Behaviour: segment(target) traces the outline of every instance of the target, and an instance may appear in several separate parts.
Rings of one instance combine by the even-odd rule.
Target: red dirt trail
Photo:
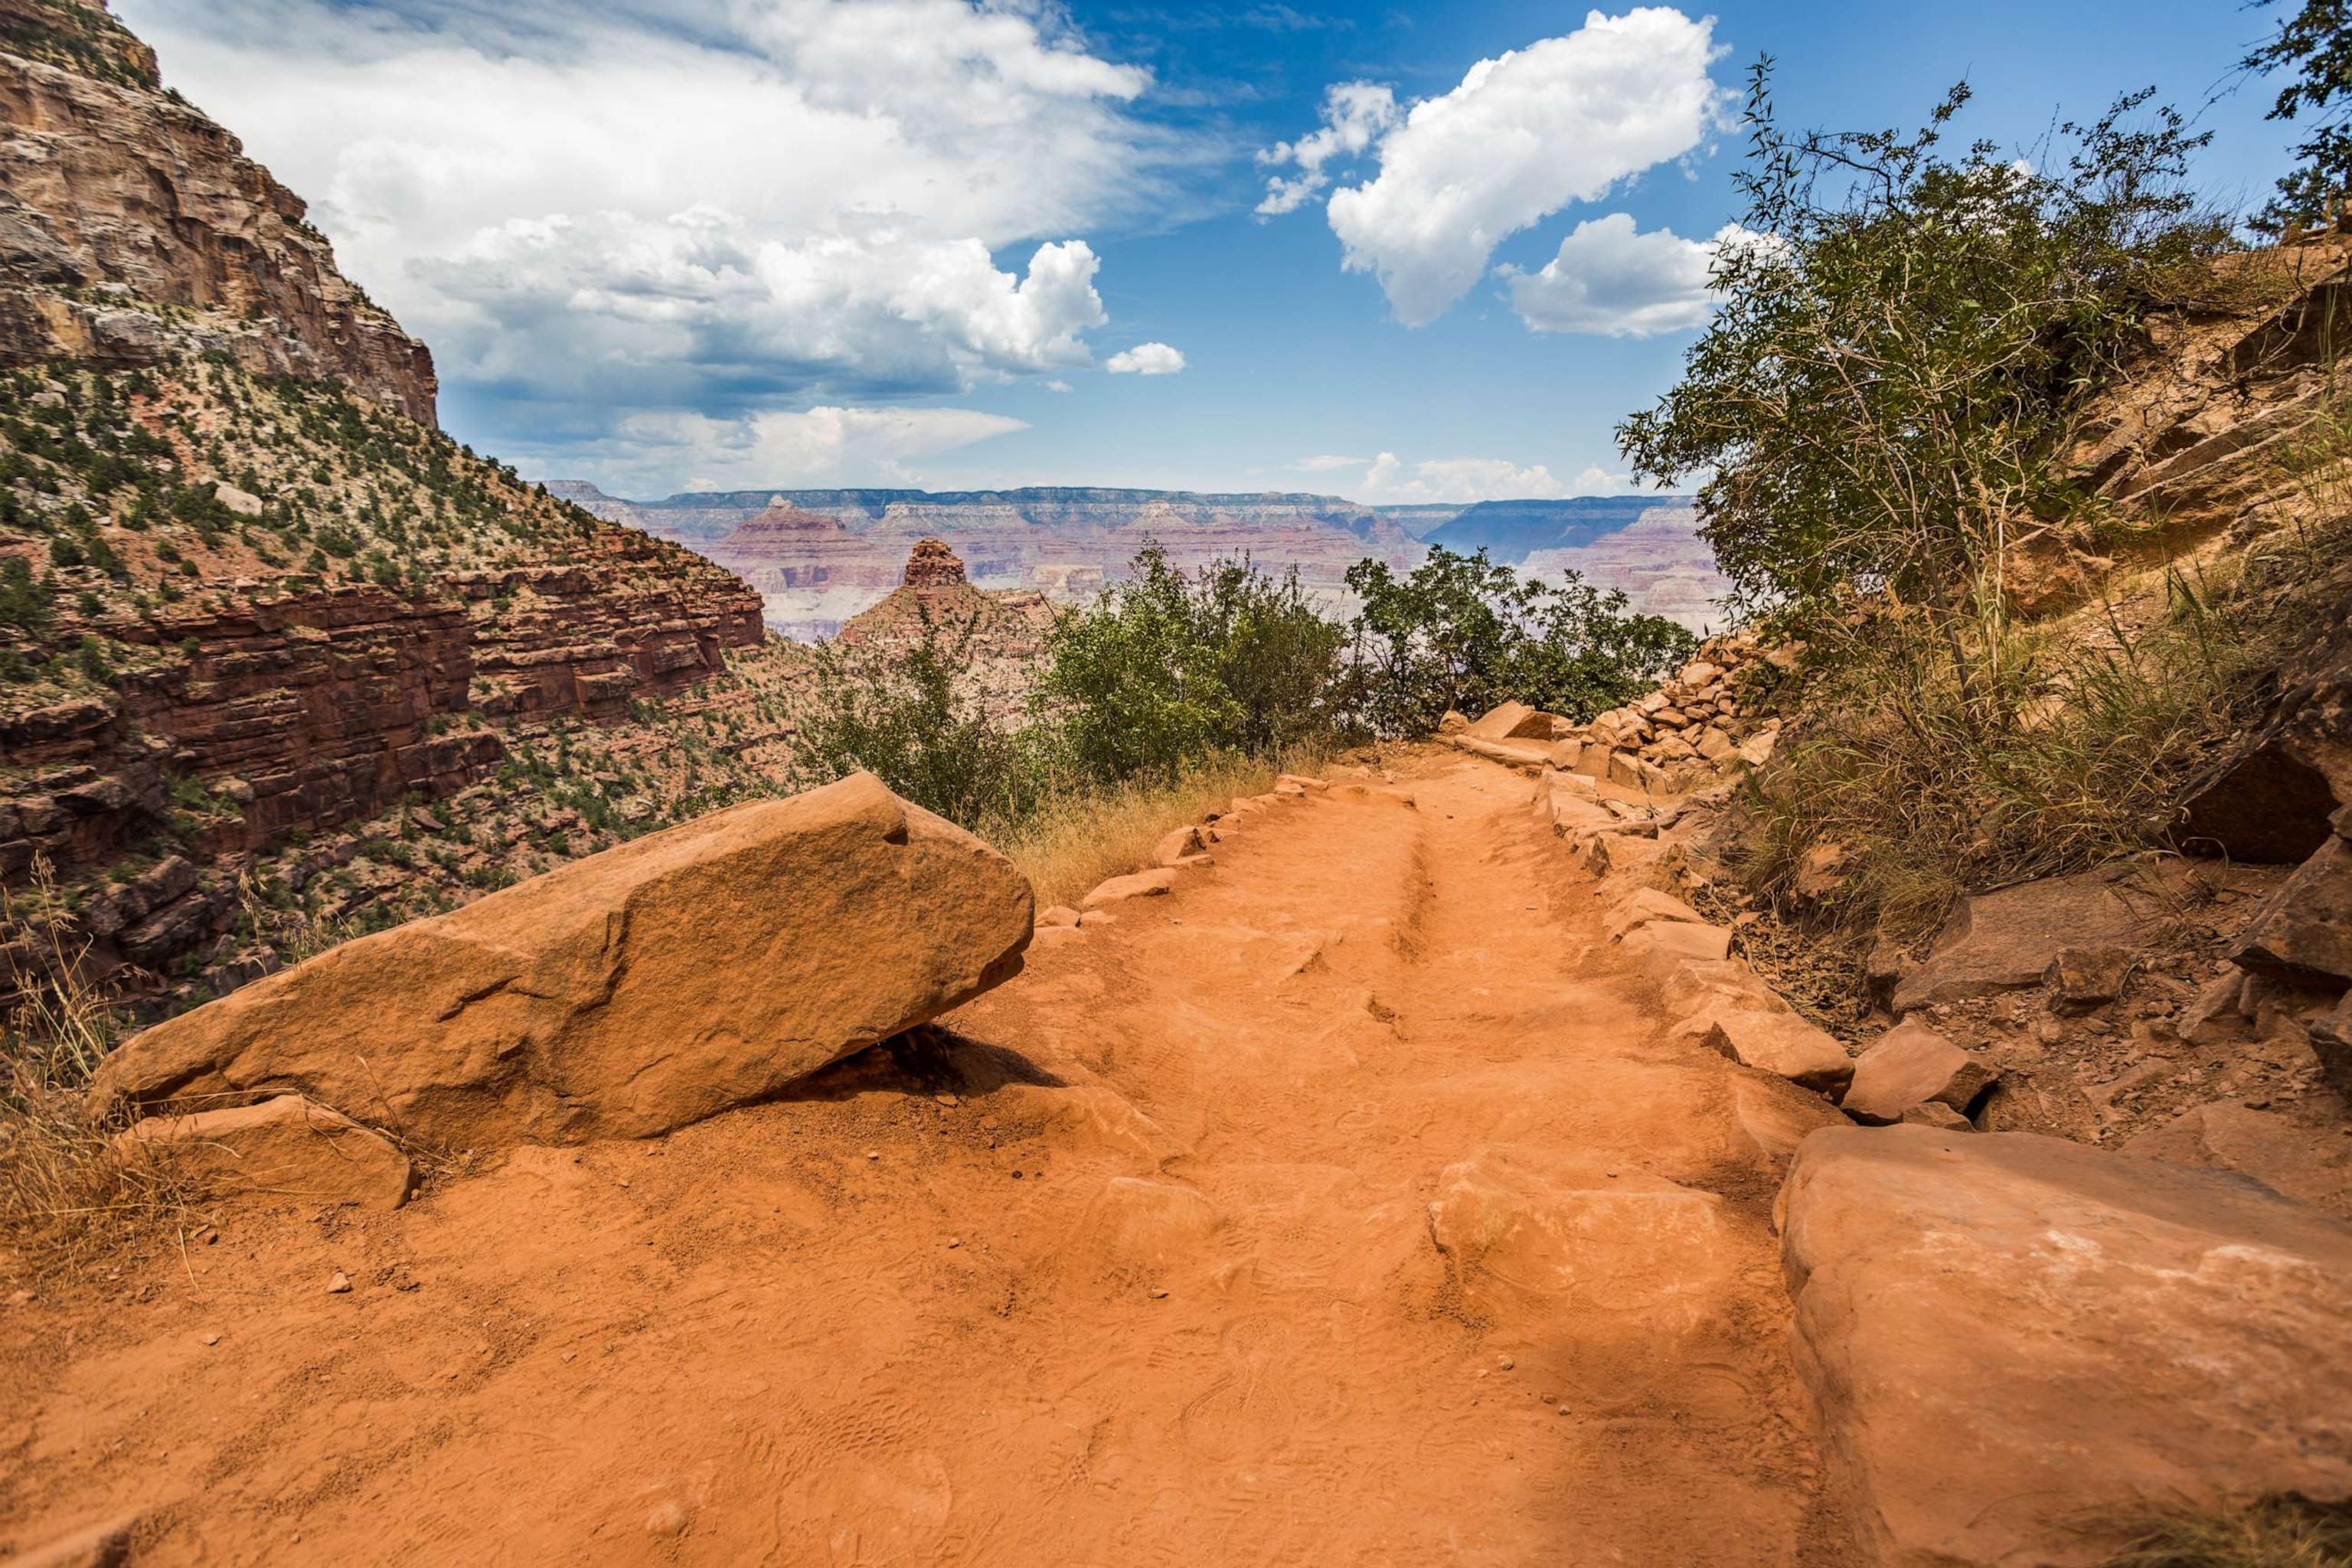
[[[1405,781],[1418,803],[1348,786],[1255,815],[1170,897],[1119,905],[1115,921],[1041,939],[1024,975],[951,1016],[936,1038],[843,1063],[797,1098],[733,1112],[659,1141],[479,1156],[395,1214],[223,1205],[218,1236],[0,1312],[0,1555],[132,1514],[137,1564],[1776,1564],[1849,1562],[1790,1364],[1769,1206],[1778,1170],[1740,1129],[1730,1063],[1664,1040],[1654,994],[1604,939],[1590,881],[1529,811],[1525,780],[1478,762],[1441,760]]]

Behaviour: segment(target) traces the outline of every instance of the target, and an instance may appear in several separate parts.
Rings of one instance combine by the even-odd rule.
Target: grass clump
[[[24,935],[16,946],[37,948],[49,956],[30,965],[12,960],[7,979],[15,999],[0,1026],[0,1242],[33,1259],[69,1258],[102,1242],[106,1231],[91,1222],[107,1215],[128,1218],[158,1211],[171,1200],[163,1173],[121,1158],[110,1135],[119,1129],[89,1111],[85,1093],[100,1064],[123,1032],[124,1020],[107,990],[85,978],[86,942],[74,939],[49,863],[37,858],[31,887],[20,899],[0,892],[0,919]]]
[[[2131,1521],[2102,1521],[2103,1530],[2113,1529],[2126,1543],[2105,1562],[2105,1568],[2352,1568],[2352,1505],[2315,1503],[2295,1495],[2261,1500],[2245,1507],[2223,1510],[2171,1510]]]

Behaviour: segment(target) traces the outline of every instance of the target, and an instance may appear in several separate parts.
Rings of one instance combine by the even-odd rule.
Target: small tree
[[[1581,721],[1636,696],[1661,674],[1689,658],[1696,642],[1689,633],[1664,617],[1628,614],[1625,595],[1594,589],[1571,572],[1559,588],[1520,577],[1480,551],[1465,557],[1439,547],[1410,574],[1401,579],[1381,561],[1366,559],[1350,569],[1346,581],[1363,604],[1352,625],[1354,650],[1346,700],[1350,719],[1373,733],[1391,736],[1428,733],[1451,708],[1475,713],[1513,699]]]
[[[2306,0],[2270,41],[2243,58],[2241,68],[2263,76],[2291,67],[2297,74],[2280,92],[2266,119],[2294,122],[2309,112],[2309,134],[2294,150],[2299,164],[2276,183],[2277,194],[2249,223],[2258,232],[2271,235],[2334,222],[2352,197],[2352,10],[2344,0]],[[2275,0],[2252,0],[2255,5],[2268,7]]]
[[[1663,483],[1706,472],[1699,500],[1706,535],[1744,609],[1817,610],[1852,589],[1927,605],[1947,617],[2000,621],[2008,561],[2022,532],[2079,515],[2084,502],[2064,459],[2089,398],[2143,336],[2142,313],[2181,267],[2227,242],[2221,225],[2198,216],[2181,184],[2189,153],[2202,144],[2168,108],[2133,126],[2147,94],[2127,96],[2091,126],[2064,125],[2035,160],[2003,157],[1986,141],[1948,156],[1943,139],[1969,93],[1956,87],[1918,132],[1785,133],[1774,120],[1768,59],[1753,70],[1746,111],[1750,153],[1736,182],[1748,201],[1744,237],[1717,247],[1712,286],[1722,303],[1671,393],[1618,427],[1619,443],[1639,474]]]

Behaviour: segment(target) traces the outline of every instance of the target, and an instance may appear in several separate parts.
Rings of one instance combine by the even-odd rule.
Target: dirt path
[[[395,1215],[223,1210],[218,1241],[131,1266],[99,1292],[0,1312],[0,1351],[28,1372],[0,1394],[0,1548],[139,1512],[142,1563],[1780,1563],[1843,1562],[1787,1359],[1769,1208],[1775,1168],[1740,1130],[1728,1063],[1661,1040],[1645,985],[1614,959],[1581,875],[1528,811],[1525,781],[1483,763],[1442,761],[1411,784],[1418,805],[1349,789],[1257,815],[1172,897],[1122,905],[1115,922],[1044,941],[1024,976],[956,1016],[944,1044],[836,1070],[807,1098],[730,1114],[658,1142],[516,1152],[452,1175]]]

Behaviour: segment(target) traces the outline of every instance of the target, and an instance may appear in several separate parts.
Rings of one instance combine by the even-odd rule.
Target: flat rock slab
[[[1639,1313],[1655,1329],[1688,1329],[1714,1307],[1714,1293],[1729,1278],[1734,1260],[1724,1233],[1720,1197],[1604,1159],[1513,1145],[1492,1145],[1444,1170],[1428,1210],[1430,1233],[1471,1304],[1502,1319],[1549,1318],[1569,1309]]]
[[[937,1016],[1017,973],[1031,936],[1034,900],[1025,878],[975,837],[898,798],[868,773],[785,800],[741,805],[594,855],[444,915],[352,942],[134,1037],[104,1064],[97,1086],[102,1096],[148,1107],[177,1097],[291,1092],[427,1143],[476,1148],[653,1135],[767,1095],[838,1058]]]
[[[1796,1353],[1874,1561],[1908,1567],[2097,1563],[2114,1544],[2074,1529],[2087,1513],[2292,1491],[2329,1501],[2352,1490],[2352,1229],[2239,1177],[2123,1156],[2033,1134],[1956,1132],[1905,1126],[1822,1131],[1801,1144],[1782,1194],[1783,1267],[1794,1299]]]
[[[1082,910],[1090,910],[1134,899],[1164,896],[1172,890],[1177,874],[1173,868],[1161,867],[1129,875],[1109,879],[1088,892],[1082,900]]]
[[[2130,884],[2094,872],[2021,884],[1962,900],[1922,963],[1901,974],[1892,1004],[1897,1014],[1929,1005],[2041,985],[2063,948],[2130,947],[2160,910],[2155,899],[2137,897]]]
[[[120,1144],[131,1156],[157,1161],[211,1194],[288,1196],[309,1202],[350,1203],[383,1210],[400,1207],[408,1195],[414,1174],[409,1158],[385,1137],[298,1095],[281,1095],[257,1104],[143,1119],[121,1134]]]
[[[1790,1011],[1751,1011],[1734,1005],[1707,1013],[1703,1045],[1751,1068],[1769,1073],[1820,1093],[1834,1097],[1843,1092],[1855,1073],[1855,1063],[1834,1037]]]

